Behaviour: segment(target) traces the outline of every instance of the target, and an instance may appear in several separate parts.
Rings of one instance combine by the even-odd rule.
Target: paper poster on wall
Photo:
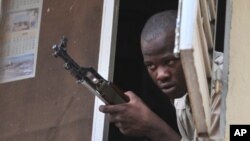
[[[42,8],[42,4],[43,0],[4,0],[2,12],[3,16],[1,20],[0,41],[0,83],[4,83],[19,80],[35,77],[38,45],[40,26]]]

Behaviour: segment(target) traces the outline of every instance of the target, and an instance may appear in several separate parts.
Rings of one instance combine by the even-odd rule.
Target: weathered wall
[[[59,42],[60,38],[64,35],[68,37],[68,52],[80,65],[97,67],[99,48],[102,10],[103,0],[43,0],[43,8],[40,35],[38,50],[37,67],[36,78],[17,81],[0,85],[0,140],[3,141],[85,141],[91,141],[91,132],[93,116],[94,96],[84,87],[75,83],[75,79],[63,68],[63,60],[52,58],[52,45]]]
[[[249,111],[250,104],[250,100],[249,102],[250,97],[249,93],[250,83],[250,52],[249,48],[250,42],[249,38],[250,32],[250,21],[249,17],[250,9],[250,0],[232,0],[232,16],[230,36],[229,58],[228,91],[226,102],[227,107],[226,116],[226,141],[230,140],[229,139],[229,124],[250,124],[250,109]]]

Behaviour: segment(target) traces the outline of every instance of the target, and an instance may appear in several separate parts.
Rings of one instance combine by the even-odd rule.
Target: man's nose
[[[157,69],[157,77],[156,77],[158,81],[166,80],[170,78],[171,74],[171,72],[169,68],[167,67],[159,66]]]

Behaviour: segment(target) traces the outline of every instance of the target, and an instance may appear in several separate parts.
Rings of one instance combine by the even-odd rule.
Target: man
[[[153,141],[163,141],[194,140],[195,132],[188,101],[186,84],[180,58],[176,58],[173,53],[174,43],[175,37],[176,11],[171,10],[169,11],[165,11],[154,15],[148,20],[143,29],[141,36],[141,49],[143,56],[144,62],[149,74],[154,82],[161,90],[165,96],[170,98],[176,109],[178,127],[182,136],[177,133],[165,122],[158,116],[149,109],[139,97],[130,91],[124,93],[129,97],[130,101],[124,104],[100,106],[100,112],[107,113],[110,115],[110,122],[113,122],[123,134],[131,136],[144,136]]]

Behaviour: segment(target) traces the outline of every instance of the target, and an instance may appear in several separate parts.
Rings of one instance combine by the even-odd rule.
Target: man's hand
[[[131,136],[145,136],[150,138],[153,140],[160,140],[156,138],[163,138],[164,136],[168,136],[168,134],[173,132],[178,138],[178,135],[161,119],[146,106],[140,98],[136,96],[133,92],[129,91],[124,93],[129,97],[130,101],[127,103],[115,105],[103,105],[99,107],[99,110],[104,113],[108,113],[110,116],[110,122],[116,123],[115,124],[123,134]],[[171,139],[171,136],[170,138],[167,139]],[[168,132],[170,133],[165,133]]]
[[[100,106],[100,111],[104,113],[109,113],[110,115],[110,122],[113,122],[120,130],[123,134],[128,135],[133,135],[140,136],[144,135],[149,125],[147,125],[151,122],[150,119],[153,113],[147,108],[140,98],[136,96],[133,92],[128,91],[128,92],[124,93],[129,97],[130,101],[128,103],[116,105],[112,105]]]

